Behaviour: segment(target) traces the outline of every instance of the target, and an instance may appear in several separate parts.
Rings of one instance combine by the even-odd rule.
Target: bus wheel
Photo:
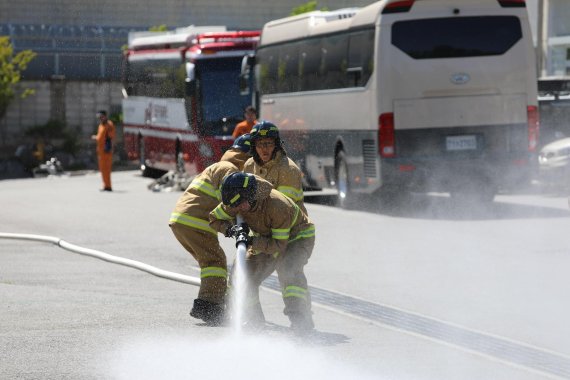
[[[184,173],[185,171],[185,167],[184,156],[182,152],[183,151],[177,151],[176,156],[176,171],[179,173]]]
[[[337,156],[335,162],[336,183],[336,187],[338,192],[337,199],[337,206],[346,209],[350,207],[352,194],[350,192],[349,186],[348,167],[346,157],[344,152],[340,151]]]
[[[140,165],[141,175],[146,178],[159,178],[166,173],[166,171],[154,168],[148,166],[146,162],[145,147],[144,139],[141,137],[139,137],[139,161]]]
[[[149,169],[146,164],[145,145],[144,140],[140,134],[138,139],[139,155],[139,163],[142,177],[150,177],[150,173]]]

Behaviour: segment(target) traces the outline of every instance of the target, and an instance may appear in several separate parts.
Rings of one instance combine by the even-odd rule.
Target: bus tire
[[[339,151],[336,157],[335,162],[335,180],[336,188],[338,193],[336,205],[344,209],[350,209],[353,205],[353,195],[350,190],[348,171],[348,166],[346,156],[343,151]]]
[[[144,139],[140,135],[139,138],[138,143],[139,149],[139,163],[142,177],[151,177],[150,169],[146,164],[146,160]]]
[[[176,146],[175,159],[176,157],[176,171],[179,173],[183,173],[185,172],[185,168],[184,155],[182,151],[180,142],[178,139]]]
[[[146,164],[145,145],[143,137],[139,135],[139,161],[140,165],[141,175],[146,178],[152,178],[154,179],[159,178],[166,173],[166,171],[150,167]]]

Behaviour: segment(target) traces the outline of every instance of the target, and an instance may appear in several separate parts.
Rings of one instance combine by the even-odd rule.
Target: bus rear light
[[[527,106],[528,133],[528,150],[531,152],[536,152],[538,144],[539,134],[539,119],[538,110],[537,106],[532,106]]]
[[[399,13],[409,12],[413,5],[415,1],[416,0],[400,0],[387,4],[382,11],[382,14],[386,14]]]
[[[526,0],[498,0],[499,3],[501,7],[526,7]]]
[[[379,116],[378,144],[379,148],[379,153],[381,157],[388,158],[395,157],[395,142],[394,119],[394,113],[384,113]]]

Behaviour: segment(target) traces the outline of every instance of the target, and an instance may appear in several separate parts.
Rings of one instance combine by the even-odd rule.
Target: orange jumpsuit
[[[246,271],[248,276],[245,309],[246,318],[257,318],[264,319],[259,302],[259,286],[275,269],[282,289],[282,295],[285,306],[284,312],[292,322],[292,327],[301,323],[300,328],[312,328],[313,324],[311,312],[311,300],[304,268],[311,256],[315,240],[315,227],[311,221],[292,200],[276,190],[266,181],[258,178],[257,183],[256,203],[250,211],[241,215],[253,233],[252,244],[249,248],[246,263]],[[224,232],[235,223],[236,216],[228,206],[220,204],[209,214],[210,226],[219,232]]]
[[[244,120],[236,125],[232,134],[232,136],[234,139],[244,134],[249,133],[254,125],[258,123],[256,119],[251,123],[250,123],[246,120]]]
[[[223,305],[227,284],[227,262],[225,254],[219,243],[217,233],[209,225],[208,215],[219,203],[221,199],[219,189],[225,176],[238,171],[249,156],[238,149],[230,149],[225,153],[220,162],[213,164],[208,167],[194,179],[179,199],[171,215],[169,225],[178,241],[197,261],[201,269],[201,284],[197,298],[218,305]]]
[[[109,136],[114,144],[115,138],[115,127],[112,121],[108,120],[104,123],[99,124],[96,138],[98,162],[99,170],[100,170],[103,182],[103,188],[107,190],[112,190],[111,181],[111,176],[113,157],[113,149],[109,152],[104,151],[106,137]]]

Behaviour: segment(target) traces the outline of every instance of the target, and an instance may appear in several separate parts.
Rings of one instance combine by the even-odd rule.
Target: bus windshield
[[[522,32],[519,19],[514,16],[478,16],[476,17],[440,18],[399,21],[393,24],[392,33],[392,44],[413,58],[418,59],[453,58],[499,55],[503,54],[522,38]]]
[[[207,135],[230,135],[236,123],[243,120],[243,110],[251,101],[251,95],[240,95],[239,82],[239,75],[241,67],[241,57],[234,57],[236,58],[199,60],[196,64],[199,86],[201,93],[202,115],[202,134]]]
[[[134,56],[129,58],[126,74],[126,80],[125,87],[129,96],[140,96],[164,98],[180,98],[184,97],[185,70],[179,53],[172,57],[168,57],[148,59],[141,58]]]

